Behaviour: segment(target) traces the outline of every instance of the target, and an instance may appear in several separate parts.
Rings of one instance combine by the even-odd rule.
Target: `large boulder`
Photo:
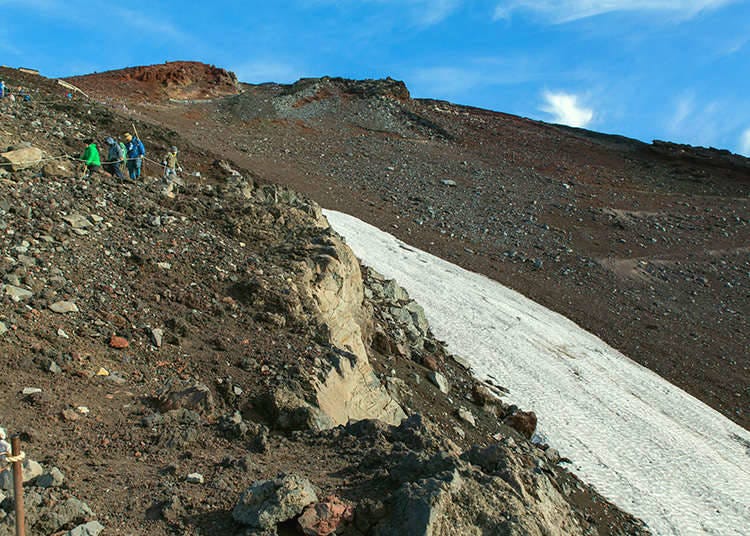
[[[10,169],[16,171],[26,169],[39,165],[44,157],[44,153],[40,149],[32,147],[27,147],[0,153],[0,163],[10,164]]]
[[[372,331],[372,311],[365,306],[362,275],[359,263],[352,250],[336,235],[325,235],[316,240],[312,254],[315,264],[301,275],[299,287],[307,290],[306,300],[330,341],[337,348],[327,356],[327,367],[316,379],[317,406],[337,424],[344,424],[349,421],[374,418],[396,425],[407,415],[376,377],[368,359],[365,342]]]
[[[312,484],[307,479],[292,474],[282,475],[275,479],[256,482],[243,492],[232,513],[233,518],[238,522],[256,529],[272,529],[278,524],[296,517],[310,504],[317,502],[318,498]]]

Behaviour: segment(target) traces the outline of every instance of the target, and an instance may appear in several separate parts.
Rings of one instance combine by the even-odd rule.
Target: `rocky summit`
[[[578,315],[596,277],[620,286],[621,303],[604,292],[591,308],[629,318],[637,302],[649,333],[664,333],[673,323],[684,298],[703,304],[722,299],[722,324],[714,334],[704,317],[682,317],[689,328],[636,342],[630,323],[611,327],[618,340],[663,351],[689,330],[699,348],[725,329],[733,332],[719,346],[731,350],[742,341],[741,271],[747,255],[735,246],[746,231],[746,161],[731,157],[709,174],[703,151],[687,160],[677,147],[643,147],[635,142],[527,122],[442,103],[411,100],[406,86],[394,80],[357,82],[331,78],[303,80],[291,86],[242,86],[228,73],[171,64],[131,71],[127,85],[115,83],[124,73],[77,78],[78,93],[42,77],[2,68],[2,79],[29,92],[31,101],[0,100],[0,216],[2,279],[0,318],[1,425],[20,437],[27,457],[25,500],[30,534],[245,534],[372,535],[421,534],[641,534],[648,529],[573,476],[553,448],[531,441],[538,416],[502,402],[502,386],[479,383],[432,333],[422,310],[397,283],[362,265],[322,216],[319,201],[335,209],[344,205],[458,262],[488,270],[489,262],[536,293],[540,281],[551,287],[546,301],[566,302]],[[134,128],[148,146],[143,178],[126,182],[99,171],[84,176],[76,160],[87,138],[115,137]],[[669,195],[671,210],[665,214],[646,201],[638,213],[617,208],[616,195],[640,195],[622,165],[643,170],[650,194]],[[657,243],[692,248],[687,229],[702,228],[716,251],[689,263],[658,261]],[[162,181],[161,154],[178,145],[183,175],[177,184]],[[13,499],[2,490],[0,534],[14,534]],[[615,258],[598,233],[605,228],[623,237],[613,247],[632,251]],[[691,179],[662,177],[646,163],[690,172]],[[529,152],[487,143],[494,136],[511,136]],[[555,158],[539,149],[541,131],[555,139]],[[687,280],[671,301],[664,296],[664,281]],[[587,171],[566,149],[587,146]],[[205,84],[225,87],[215,93],[173,91]],[[717,393],[712,402],[734,414],[734,400]],[[707,210],[718,197],[728,208]],[[470,147],[464,128],[478,133]],[[541,207],[555,207],[550,222]],[[595,329],[607,314],[589,320]],[[622,189],[608,190],[622,178]]]

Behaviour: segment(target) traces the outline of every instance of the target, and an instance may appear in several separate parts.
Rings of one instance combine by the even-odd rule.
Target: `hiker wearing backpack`
[[[121,165],[125,157],[123,150],[120,145],[112,137],[108,137],[104,140],[108,146],[107,161],[104,165],[104,168],[107,172],[121,180],[125,180],[121,169]]]
[[[135,180],[139,179],[141,175],[142,159],[145,154],[145,149],[143,144],[137,137],[133,137],[130,133],[125,133],[123,137],[125,141],[127,153],[127,167],[130,179]]]

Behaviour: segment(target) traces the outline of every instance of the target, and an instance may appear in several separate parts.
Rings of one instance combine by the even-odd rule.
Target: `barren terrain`
[[[722,151],[659,143],[650,144],[443,102],[409,98],[407,89],[393,80],[356,84],[340,79],[307,79],[292,85],[243,85],[243,94],[192,105],[160,101],[143,104],[138,93],[121,91],[104,76],[79,77],[76,82],[100,98],[116,96],[129,106],[134,118],[162,123],[200,147],[220,152],[257,175],[305,193],[325,207],[344,211],[391,232],[403,240],[498,281],[563,314],[744,427],[750,426],[750,330],[748,325],[750,274],[750,230],[749,226],[750,160]]]
[[[546,445],[530,443],[535,417],[501,401],[502,388],[475,381],[432,335],[419,308],[397,284],[360,267],[325,222],[314,200],[273,183],[282,179],[325,201],[383,219],[381,223],[458,258],[485,259],[472,239],[477,222],[466,222],[466,230],[444,218],[462,202],[465,185],[449,186],[439,180],[467,181],[453,170],[478,165],[440,159],[440,147],[454,136],[422,117],[398,112],[400,106],[414,106],[395,81],[368,83],[336,82],[318,100],[317,82],[303,84],[303,97],[274,85],[208,103],[170,103],[162,90],[178,81],[203,95],[206,69],[177,64],[179,76],[139,69],[146,97],[106,75],[76,81],[93,99],[73,94],[53,81],[3,68],[0,75],[12,88],[23,87],[31,101],[0,100],[0,221],[3,274],[0,316],[0,401],[3,427],[20,436],[28,459],[41,463],[40,474],[30,475],[25,489],[29,534],[82,534],[81,524],[97,522],[112,534],[300,534],[300,511],[286,512],[260,528],[235,513],[239,498],[252,484],[273,483],[280,473],[311,481],[321,502],[331,494],[351,507],[352,513],[336,530],[340,534],[397,534],[407,525],[445,535],[472,529],[496,533],[645,534],[642,523],[607,502],[563,468],[567,462]],[[83,150],[83,139],[117,136],[136,125],[149,155],[142,182],[120,181],[102,172],[84,177],[73,158]],[[249,110],[275,105],[274,94],[281,93],[283,113],[308,113],[342,88],[367,121],[391,121],[377,105],[395,110],[392,123],[350,127],[361,136],[330,141],[331,150],[345,143],[364,143],[343,153],[329,151],[314,118],[253,118]],[[158,160],[173,143],[180,147],[185,180],[175,196],[165,195]],[[435,184],[404,197],[404,170],[432,170],[424,149],[446,167]],[[390,425],[383,407],[368,408],[374,418],[366,418],[342,393],[353,398],[387,400],[409,418]],[[12,498],[0,500],[0,534],[13,534]],[[525,281],[527,263],[501,255],[493,260]],[[325,160],[350,178],[345,183],[321,172]],[[501,232],[478,231],[501,241]],[[430,215],[440,209],[443,225]]]

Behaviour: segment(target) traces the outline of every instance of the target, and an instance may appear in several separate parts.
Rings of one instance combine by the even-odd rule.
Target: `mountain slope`
[[[527,441],[534,428],[534,416],[503,403],[490,385],[475,382],[432,335],[420,309],[396,283],[365,270],[327,224],[314,201],[226,161],[221,154],[195,144],[166,125],[138,120],[137,128],[148,150],[143,182],[125,182],[99,172],[85,178],[75,167],[86,138],[102,139],[132,129],[133,119],[76,94],[69,100],[54,82],[0,67],[0,76],[13,87],[24,86],[31,96],[30,102],[0,101],[0,219],[3,279],[0,296],[0,403],[4,409],[2,425],[20,435],[27,458],[43,464],[25,485],[27,525],[31,534],[65,533],[95,518],[111,533],[148,535],[197,533],[244,534],[255,531],[260,513],[248,506],[249,490],[298,483],[318,495],[300,506],[315,511],[345,501],[354,517],[340,513],[338,534],[390,533],[403,526],[452,534],[460,530],[561,534],[645,534],[643,524],[607,502],[561,467],[553,449]],[[177,143],[189,174],[175,196],[165,195],[157,155]],[[299,532],[300,510],[283,511],[262,522],[266,534]],[[13,534],[12,500],[0,500],[0,534]]]
[[[438,101],[409,99],[407,90],[393,81],[352,81],[324,78],[303,80],[293,85],[244,85],[240,95],[192,105],[166,103],[135,106],[132,116],[162,122],[200,146],[221,151],[254,173],[306,193],[327,208],[343,210],[396,234],[400,239],[504,283],[577,322],[629,356],[705,402],[746,428],[750,425],[750,373],[748,299],[750,166],[745,158],[715,150],[660,143],[650,144]]]

